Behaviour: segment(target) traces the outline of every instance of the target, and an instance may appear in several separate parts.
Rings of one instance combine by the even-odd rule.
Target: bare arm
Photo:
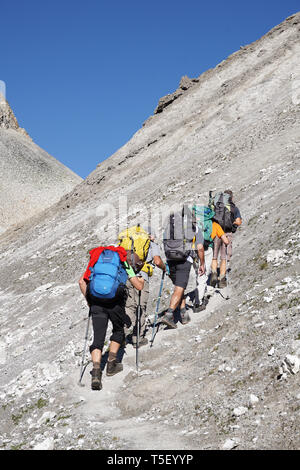
[[[229,243],[229,241],[226,235],[227,234],[225,234],[221,236],[221,240],[226,244],[224,245],[228,245]]]
[[[240,226],[242,223],[242,219],[241,218],[237,218],[236,220],[235,218],[234,224],[238,226]]]
[[[141,277],[135,276],[129,279],[132,285],[138,290],[142,290],[144,287],[145,280]]]
[[[202,275],[204,274],[206,270],[205,266],[205,262],[204,247],[202,244],[198,244],[197,247],[198,257],[200,261],[199,274]]]
[[[81,291],[84,296],[85,298],[86,296],[87,284],[85,280],[84,281],[84,276],[83,274],[79,280],[79,286]]]
[[[153,259],[154,264],[163,271],[165,272],[166,271],[166,267],[160,256],[154,256]]]

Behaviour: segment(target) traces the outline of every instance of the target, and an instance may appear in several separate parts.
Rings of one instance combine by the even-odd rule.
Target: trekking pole
[[[151,346],[152,348],[155,337],[155,331],[157,322],[158,314],[159,307],[162,293],[164,280],[165,275],[165,271],[163,271],[162,276],[159,292],[158,299],[157,299],[155,315],[152,331],[152,337],[150,341],[150,348]]]
[[[228,254],[227,252],[228,246],[226,246],[226,272],[227,288],[227,296],[226,300],[229,300],[230,299],[229,294],[229,277],[228,260]]]
[[[84,365],[84,361],[86,352],[86,348],[88,339],[89,332],[90,318],[91,316],[89,312],[88,318],[86,332],[85,337],[85,341],[82,358],[80,373],[80,376],[78,384],[80,386],[84,386],[81,382],[86,368],[90,361],[89,360],[85,366]]]
[[[140,319],[141,301],[141,291],[139,291],[139,298],[137,312],[137,334],[136,353],[136,369],[138,375],[139,369],[139,349],[140,331]]]
[[[212,197],[212,190],[210,190],[209,193],[209,201],[208,205],[211,209]]]

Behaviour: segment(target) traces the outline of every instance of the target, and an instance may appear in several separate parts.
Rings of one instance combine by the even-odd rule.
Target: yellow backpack
[[[153,273],[153,267],[149,263],[145,263],[148,253],[150,245],[150,238],[148,233],[139,225],[126,229],[121,232],[118,237],[119,242],[119,246],[123,247],[127,251],[131,251],[137,254],[142,261],[144,262],[144,266],[141,270],[145,272],[151,277]]]

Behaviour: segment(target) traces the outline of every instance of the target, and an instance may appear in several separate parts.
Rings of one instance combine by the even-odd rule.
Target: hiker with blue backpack
[[[91,386],[93,390],[102,390],[102,372],[100,366],[107,328],[109,319],[112,323],[112,334],[110,338],[109,354],[106,369],[106,375],[111,376],[123,370],[123,365],[117,361],[117,354],[121,345],[124,341],[124,324],[130,325],[130,320],[126,314],[125,309],[125,305],[127,296],[126,287],[127,279],[138,290],[142,290],[142,281],[137,277],[133,268],[127,260],[127,253],[125,249],[121,247],[108,246],[96,248],[90,251],[90,261],[86,270],[79,280],[79,285],[82,293],[85,297],[90,309],[89,314],[92,318],[94,337],[90,350],[93,364]]]
[[[204,247],[206,271],[202,276],[197,276],[197,285],[194,297],[194,312],[204,311],[208,303],[208,296],[206,296],[207,282],[209,278],[213,256],[213,245],[216,240],[221,240],[227,247],[229,241],[222,228],[214,219],[215,213],[210,207],[196,204],[192,206],[192,213],[199,229],[203,235],[204,241]]]
[[[228,264],[232,255],[232,247],[233,235],[242,223],[242,218],[238,207],[234,204],[233,197],[233,193],[231,190],[227,190],[222,193],[217,193],[213,198],[210,194],[210,207],[215,211],[214,220],[218,222],[224,231],[229,242],[227,245],[223,239],[216,239],[214,243],[211,280],[210,281],[211,286],[215,287],[219,280],[219,287],[223,288],[227,287],[226,271],[228,273]],[[218,258],[219,254],[221,259],[220,264],[220,276],[218,280],[217,270],[218,266]]]

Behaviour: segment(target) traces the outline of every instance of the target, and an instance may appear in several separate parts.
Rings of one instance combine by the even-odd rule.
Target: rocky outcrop
[[[15,130],[19,129],[19,126],[17,120],[14,115],[10,107],[5,99],[1,93],[0,94],[0,128],[5,129],[15,129]]]
[[[191,79],[186,76],[182,76],[179,86],[179,87],[174,93],[166,95],[160,99],[158,104],[154,112],[154,114],[158,114],[160,113],[168,106],[181,96],[182,96],[184,92],[191,88],[194,84],[199,82],[199,78],[195,78]]]

